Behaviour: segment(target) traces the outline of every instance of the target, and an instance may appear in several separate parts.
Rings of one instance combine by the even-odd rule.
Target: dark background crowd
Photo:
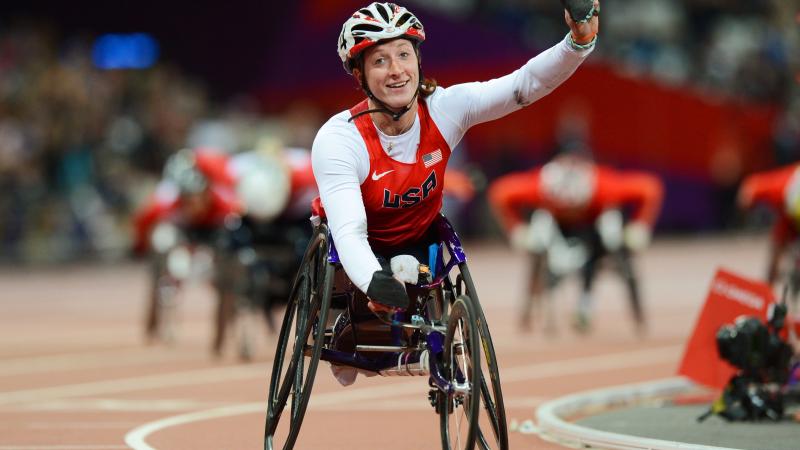
[[[362,2],[312,0],[280,3],[245,0],[234,4],[142,1],[132,4],[36,1],[0,7],[0,263],[64,262],[85,259],[123,259],[129,255],[131,214],[151,191],[169,154],[187,146],[212,145],[234,152],[251,149],[263,138],[276,138],[291,146],[310,147],[315,131],[325,118],[351,105],[361,95],[342,69],[334,48],[341,21]],[[478,186],[505,172],[543,162],[566,135],[582,137],[600,162],[655,171],[666,183],[667,193],[658,232],[702,232],[741,229],[745,221],[733,202],[738,184],[747,173],[800,161],[800,0],[603,0],[600,39],[595,55],[558,92],[511,119],[478,127],[466,137],[455,163],[470,172]],[[552,0],[409,0],[405,3],[425,24],[429,38],[422,48],[424,71],[443,85],[489,78],[508,73],[567,34],[559,2]],[[479,195],[462,214],[471,217],[462,231],[471,236],[497,235],[496,225],[486,218],[485,200]]]

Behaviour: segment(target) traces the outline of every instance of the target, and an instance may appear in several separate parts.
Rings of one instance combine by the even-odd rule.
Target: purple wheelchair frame
[[[441,364],[435,363],[442,360],[445,338],[442,327],[434,327],[428,317],[424,317],[424,324],[417,324],[408,321],[407,312],[395,313],[394,322],[390,327],[392,345],[400,346],[404,327],[420,330],[424,335],[425,346],[430,356],[430,382],[446,394],[453,394],[457,389],[441,372]],[[431,283],[416,285],[421,290],[439,289],[453,268],[467,260],[457,233],[445,216],[440,215],[436,224],[440,243],[431,245],[429,251],[429,266],[432,272],[432,279]],[[398,364],[398,357],[402,352],[391,351],[381,352],[371,352],[377,355],[373,357],[366,357],[357,351],[350,353],[323,347],[320,359],[326,361],[378,373],[382,370],[388,369]],[[328,230],[329,248],[327,262],[335,264],[340,264],[339,256]],[[445,265],[443,256],[443,246],[451,257]],[[457,382],[463,382],[463,376],[460,372],[456,374]],[[417,361],[409,360],[403,363],[411,363]]]

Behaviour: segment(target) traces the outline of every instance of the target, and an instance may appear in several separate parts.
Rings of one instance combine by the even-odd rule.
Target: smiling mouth
[[[409,80],[406,80],[406,81],[398,83],[392,84],[388,84],[387,87],[395,89],[405,87],[409,82]]]

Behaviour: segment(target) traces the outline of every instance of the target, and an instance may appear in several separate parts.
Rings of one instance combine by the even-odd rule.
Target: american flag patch
[[[433,152],[429,153],[423,155],[422,158],[425,168],[429,168],[429,167],[442,161],[442,153],[440,149],[438,149]]]

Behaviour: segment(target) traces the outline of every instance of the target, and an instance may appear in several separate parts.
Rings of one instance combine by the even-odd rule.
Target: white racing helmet
[[[196,156],[193,150],[189,148],[185,148],[178,151],[169,157],[166,162],[163,171],[163,179],[167,180],[172,183],[177,187],[180,194],[196,194],[201,192],[207,188],[209,183],[207,178],[199,168],[197,164]]]
[[[565,154],[549,162],[541,169],[541,188],[546,196],[564,207],[571,208],[581,208],[587,206],[594,194],[595,186],[595,173],[592,163],[580,157]]]
[[[392,3],[374,2],[368,6],[357,10],[343,25],[338,41],[338,53],[347,72],[352,74],[352,67],[351,62],[365,50],[381,41],[402,37],[406,37],[417,43],[425,41],[425,33],[421,22],[410,12],[405,8]]]
[[[253,158],[245,171],[240,175],[236,188],[237,194],[246,213],[257,220],[266,221],[272,220],[283,212],[288,203],[291,191],[290,169],[276,156],[260,154],[257,158]]]

